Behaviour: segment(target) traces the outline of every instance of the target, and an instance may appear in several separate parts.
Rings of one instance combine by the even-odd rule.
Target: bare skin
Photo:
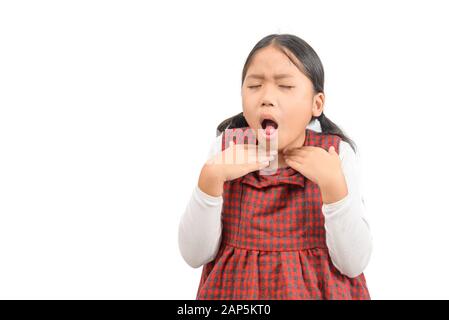
[[[310,80],[290,59],[300,66],[302,65],[293,54],[287,51],[288,56],[278,48],[271,45],[258,51],[253,57],[248,68],[241,90],[243,114],[250,128],[257,132],[258,147],[267,148],[267,141],[260,134],[263,130],[261,123],[261,117],[268,114],[273,117],[278,125],[276,142],[278,152],[274,159],[278,167],[283,168],[288,166],[300,172],[310,180],[319,185],[324,203],[330,203],[338,201],[347,195],[347,189],[338,154],[332,148],[327,151],[318,147],[304,146],[305,138],[305,130],[312,117],[322,115],[325,98],[324,93],[320,92],[316,93]],[[215,196],[223,195],[223,183],[268,166],[263,158],[249,163],[231,164],[216,163],[209,161],[203,166],[198,183],[200,189],[209,194]],[[219,157],[223,157],[228,150],[223,150]],[[236,151],[235,146],[231,146],[232,152]],[[251,149],[252,155],[257,151]]]
[[[325,97],[323,93],[314,94],[313,84],[284,53],[274,46],[269,46],[260,50],[255,54],[246,74],[241,90],[244,117],[253,130],[262,129],[260,122],[261,113],[270,113],[276,118],[278,125],[278,148],[279,152],[278,167],[287,167],[282,154],[283,149],[300,148],[305,142],[305,129],[313,116],[319,116],[323,111]],[[290,53],[290,58],[301,65],[294,55]],[[286,75],[285,77],[276,79],[275,75]],[[259,138],[259,144],[264,145],[264,139]],[[262,79],[254,76],[263,75]]]

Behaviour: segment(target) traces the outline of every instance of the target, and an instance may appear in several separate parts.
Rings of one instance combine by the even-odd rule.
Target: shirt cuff
[[[346,196],[338,201],[332,203],[326,204],[323,203],[322,208],[323,215],[329,218],[332,216],[337,215],[339,212],[347,210],[346,209],[350,204],[350,197],[349,192]]]

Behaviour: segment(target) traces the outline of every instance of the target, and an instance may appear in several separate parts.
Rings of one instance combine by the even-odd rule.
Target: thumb
[[[330,154],[336,154],[336,152],[334,146],[330,146],[329,151]]]

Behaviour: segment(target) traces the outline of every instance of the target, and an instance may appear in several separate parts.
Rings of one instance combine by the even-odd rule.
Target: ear
[[[312,115],[316,117],[317,117],[321,115],[324,109],[325,97],[324,93],[320,92],[316,94],[315,95],[313,98]]]

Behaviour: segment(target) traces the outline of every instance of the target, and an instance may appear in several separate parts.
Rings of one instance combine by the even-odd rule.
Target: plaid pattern
[[[333,265],[326,244],[321,194],[317,185],[292,168],[278,168],[275,175],[262,175],[256,171],[224,184],[222,219],[223,224],[221,244],[215,259],[204,265],[197,294],[197,299],[345,299],[371,299],[363,273],[355,278],[350,278],[340,273]],[[327,150],[332,144],[338,154],[340,136],[321,133],[306,129],[305,145],[322,147]],[[243,135],[241,129],[227,129],[223,137],[222,149],[226,148],[231,138],[237,143],[257,143],[253,133]]]

